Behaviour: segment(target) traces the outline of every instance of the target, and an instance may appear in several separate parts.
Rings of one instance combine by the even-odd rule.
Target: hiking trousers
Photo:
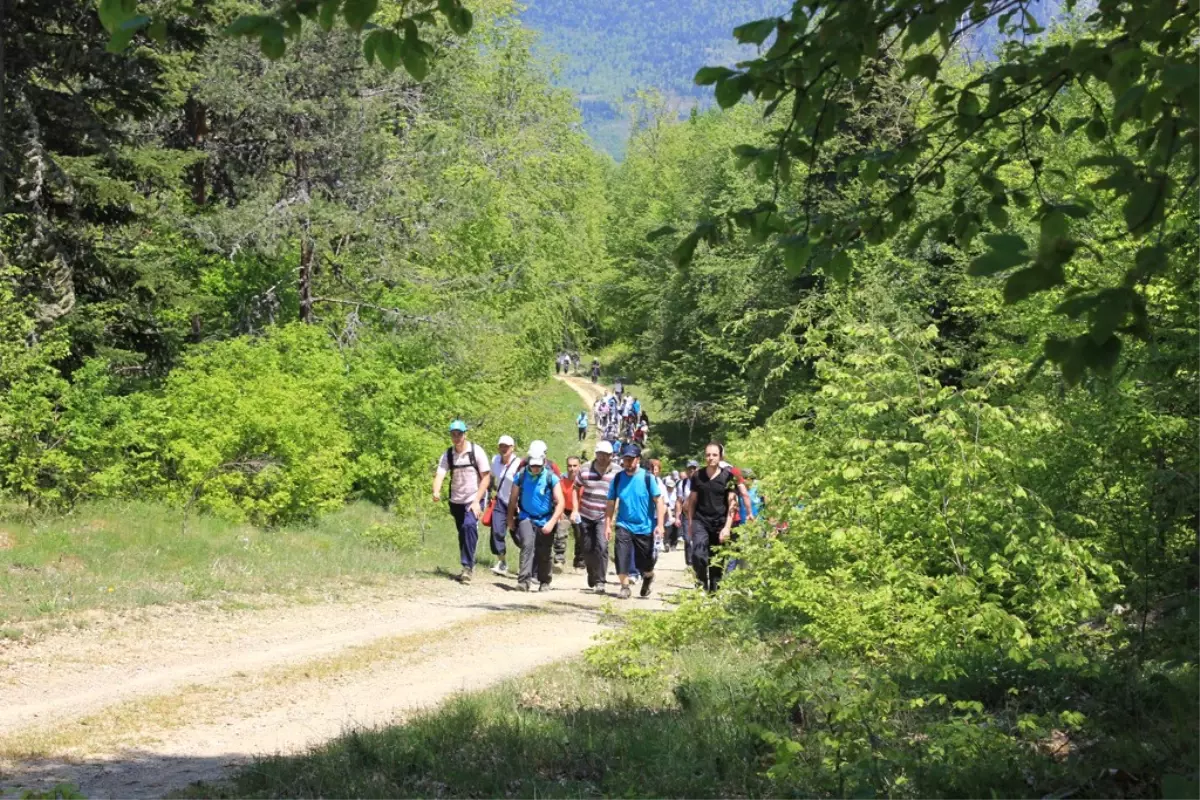
[[[719,541],[720,527],[711,528],[702,520],[694,518],[691,525],[691,533],[693,545],[691,562],[698,582],[708,592],[716,592],[724,573],[720,551],[722,546]]]
[[[490,552],[501,560],[505,560],[507,545],[506,539],[507,531],[507,520],[508,504],[497,498],[493,511],[490,541]]]
[[[552,572],[551,563],[555,534],[543,534],[540,527],[533,520],[526,518],[518,522],[514,536],[520,549],[519,567],[517,578],[519,584],[531,584],[535,577],[540,584],[551,584]]]
[[[478,542],[478,521],[474,514],[470,511],[469,504],[454,503],[450,502],[450,509],[456,525],[460,550],[460,561],[463,568],[467,570],[473,570],[475,563],[475,553]]]
[[[680,518],[679,528],[681,537],[683,540],[685,563],[688,567],[692,565],[693,549],[692,537],[688,518],[685,516]]]
[[[568,546],[568,540],[571,538],[572,528],[570,520],[564,515],[557,524],[556,529],[553,535],[553,564],[565,565]]]
[[[587,580],[589,588],[605,585],[609,561],[609,545],[605,532],[605,519],[594,520],[584,517],[580,525],[580,544],[587,571]]]

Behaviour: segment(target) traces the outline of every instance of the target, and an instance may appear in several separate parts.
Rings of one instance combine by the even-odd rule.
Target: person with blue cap
[[[490,469],[488,459],[482,447],[469,441],[466,436],[468,427],[462,419],[455,419],[449,427],[452,444],[441,456],[434,479],[432,495],[435,503],[441,503],[441,491],[446,474],[451,473],[449,505],[458,533],[462,571],[459,577],[461,583],[470,583],[473,574],[478,536],[478,524],[482,513],[481,506],[490,482]]]
[[[609,490],[606,514],[606,533],[615,543],[618,576],[621,586],[619,597],[624,600],[630,597],[629,577],[631,572],[640,572],[642,577],[641,598],[649,597],[654,576],[655,558],[655,540],[661,541],[663,537],[665,509],[658,481],[648,472],[640,467],[641,449],[635,444],[625,444],[620,451],[623,470],[616,475]]]

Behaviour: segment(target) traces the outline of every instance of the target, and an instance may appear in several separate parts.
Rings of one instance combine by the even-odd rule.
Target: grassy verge
[[[457,543],[450,515],[421,496],[391,511],[357,502],[309,524],[268,530],[206,516],[185,516],[181,510],[152,502],[103,502],[83,504],[64,514],[30,516],[21,509],[0,507],[0,639],[17,639],[29,630],[29,623],[89,610],[106,610],[206,600],[238,605],[265,595],[326,597],[356,586],[385,584],[408,575],[457,570]],[[473,435],[491,455],[500,433],[513,434],[523,448],[534,438],[546,439],[552,456],[561,462],[576,449],[574,419],[583,402],[569,386],[550,380],[536,392],[503,402]],[[482,566],[491,565],[484,536],[478,550]]]
[[[769,783],[759,774],[766,749],[751,716],[736,712],[728,698],[741,694],[756,670],[754,652],[732,649],[717,654],[710,647],[684,650],[671,661],[671,681],[645,683],[604,677],[580,660],[558,663],[481,693],[461,696],[400,726],[351,733],[301,756],[267,758],[238,773],[230,784],[194,786],[184,796],[207,797],[523,797],[670,796],[705,797],[758,796],[770,793]]]

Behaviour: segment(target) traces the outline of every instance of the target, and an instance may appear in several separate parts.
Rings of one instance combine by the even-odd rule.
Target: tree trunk
[[[312,283],[314,263],[315,247],[311,234],[311,222],[306,212],[301,224],[299,279],[299,313],[300,321],[306,324],[313,324],[312,308]],[[308,165],[306,154],[298,152],[294,157],[297,177],[306,206],[310,202]]]
[[[197,100],[193,96],[189,96],[184,108],[187,129],[191,139],[191,144],[194,149],[203,150],[207,132],[207,110],[205,105]],[[198,206],[206,205],[207,193],[205,166],[204,160],[193,165],[190,169],[191,192],[193,203]]]

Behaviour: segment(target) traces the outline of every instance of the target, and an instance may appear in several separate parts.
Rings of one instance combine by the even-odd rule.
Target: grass
[[[30,516],[22,509],[0,507],[0,640],[18,640],[31,629],[30,623],[86,624],[88,612],[211,600],[226,610],[258,605],[265,595],[297,600],[333,596],[355,587],[390,584],[417,574],[458,571],[457,541],[450,515],[421,496],[392,512],[360,501],[308,524],[269,530],[212,517],[191,515],[186,521],[181,510],[159,503],[137,501],[84,503],[65,513]],[[533,437],[547,440],[551,456],[565,465],[566,455],[577,450],[574,419],[583,402],[569,386],[550,380],[535,392],[498,404],[496,413],[473,434],[491,455],[499,434],[512,433],[524,448]],[[380,525],[402,530],[404,548],[387,547],[365,534]],[[478,552],[481,566],[490,566],[486,536],[481,536]]]
[[[238,772],[229,784],[192,786],[182,797],[528,797],[669,796],[705,797],[760,796],[771,793],[769,782],[759,774],[766,749],[753,717],[735,713],[729,701],[757,671],[754,654],[740,649],[717,654],[709,647],[683,651],[671,661],[671,682],[638,683],[603,677],[579,659],[552,665],[483,692],[459,696],[438,709],[418,715],[401,726],[349,733],[302,756],[265,758]]]

